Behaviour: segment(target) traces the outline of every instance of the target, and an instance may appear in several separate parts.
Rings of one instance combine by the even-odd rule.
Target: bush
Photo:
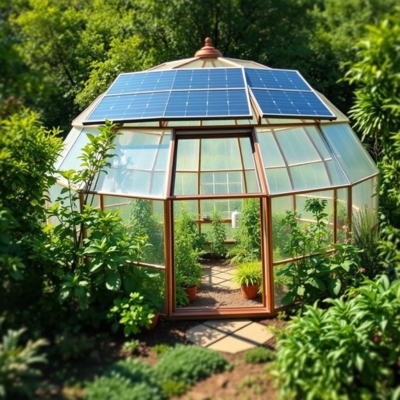
[[[307,306],[304,315],[294,317],[285,330],[277,339],[278,353],[272,372],[278,382],[283,398],[316,399],[386,399],[391,398],[398,368],[400,345],[400,279],[390,284],[387,277],[383,276],[376,282],[366,280],[359,288],[350,290],[348,300],[343,296],[339,299],[328,299],[324,301],[332,306],[325,310],[312,306]]]
[[[17,331],[9,330],[3,337],[0,346],[0,398],[14,398],[19,395],[30,396],[33,384],[33,379],[41,375],[39,370],[34,365],[34,364],[47,362],[45,356],[38,354],[38,350],[48,343],[42,339],[33,342],[29,340],[25,346],[21,346],[20,341],[22,335],[26,329],[21,329]]]
[[[97,378],[92,382],[87,385],[86,399],[91,400],[160,400],[165,398],[161,387],[158,382],[153,370],[150,366],[137,360],[130,359],[126,359],[115,364],[108,369],[103,376]]]
[[[275,353],[271,351],[271,350],[264,347],[257,347],[246,351],[243,355],[243,357],[246,363],[253,364],[265,363],[271,361],[276,358],[275,357]]]
[[[165,382],[169,381],[182,382],[191,385],[209,376],[214,373],[223,371],[228,364],[224,357],[215,351],[209,349],[191,346],[179,345],[168,350],[161,356],[160,360],[155,369],[162,381]]]

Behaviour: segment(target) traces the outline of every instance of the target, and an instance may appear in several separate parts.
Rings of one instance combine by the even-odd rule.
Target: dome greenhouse
[[[121,124],[110,166],[87,190],[95,207],[105,210],[119,210],[123,220],[130,226],[140,219],[137,214],[138,210],[148,213],[142,220],[149,223],[147,232],[154,251],[145,252],[139,265],[163,274],[165,279],[165,315],[169,317],[266,316],[276,313],[283,305],[285,286],[275,273],[290,262],[292,256],[286,250],[291,235],[280,224],[288,211],[298,211],[300,223],[311,224],[316,222],[305,206],[307,199],[326,200],[326,226],[332,243],[342,240],[351,228],[353,216],[365,208],[376,212],[377,202],[375,192],[378,176],[377,168],[350,127],[348,119],[326,98],[311,87],[297,71],[270,68],[252,61],[226,58],[206,39],[205,46],[191,58],[165,63],[145,71],[120,74],[110,87],[74,120],[57,166],[59,170],[79,169],[81,150],[89,141],[87,134],[97,135],[100,127],[108,120]],[[229,254],[234,255],[237,242],[249,207],[258,220],[252,227],[257,250],[255,257],[261,268],[261,292],[256,299],[246,302],[234,300],[238,290],[231,278],[235,265],[223,258],[211,257],[213,222],[217,215],[225,232],[224,247]],[[199,238],[203,238],[200,261],[203,272],[196,300],[182,307],[177,300],[177,224],[183,210],[190,215],[195,224]],[[50,190],[50,198],[54,201],[68,182],[59,175],[57,184]]]

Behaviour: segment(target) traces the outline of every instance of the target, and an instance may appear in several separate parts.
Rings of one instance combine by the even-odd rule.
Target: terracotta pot
[[[195,285],[190,287],[184,288],[184,290],[188,296],[190,302],[194,301],[196,297],[197,291],[197,286]]]
[[[242,296],[246,299],[253,299],[257,296],[259,287],[259,285],[252,285],[248,286],[244,285],[241,285],[241,290]]]
[[[159,313],[156,313],[152,319],[152,321],[150,325],[147,329],[148,331],[153,330],[156,326],[158,322],[159,318]]]

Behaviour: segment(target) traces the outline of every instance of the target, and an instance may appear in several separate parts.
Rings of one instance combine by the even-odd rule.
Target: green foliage
[[[165,398],[160,385],[152,368],[148,365],[138,360],[131,359],[127,359],[116,363],[109,368],[104,374],[88,384],[85,398],[89,400],[161,400]]]
[[[380,264],[379,252],[377,250],[379,243],[379,237],[378,224],[376,212],[365,207],[357,213],[353,214],[352,223],[352,230],[353,234],[352,236],[354,245],[363,250],[359,255],[361,268],[363,268],[363,274],[372,279],[384,270]]]
[[[397,232],[400,228],[400,148],[399,143],[400,133],[400,96],[400,58],[398,50],[400,43],[400,11],[396,10],[390,17],[373,26],[368,26],[365,36],[357,44],[357,58],[345,64],[348,70],[345,79],[356,86],[355,95],[355,102],[350,114],[356,122],[355,126],[360,130],[363,141],[369,148],[378,162],[378,167],[381,173],[379,188],[382,242],[380,248],[380,254],[385,266],[393,270],[398,269],[400,264],[398,250],[392,241],[400,240],[400,236]]]
[[[175,292],[176,306],[179,307],[184,307],[190,304],[189,298],[183,287],[179,284],[179,278],[178,276],[178,281],[175,283],[177,283],[175,287]]]
[[[127,341],[123,344],[122,349],[123,351],[128,352],[132,354],[136,352],[139,347],[140,343],[139,340],[136,339],[134,340]]]
[[[194,286],[199,284],[203,273],[201,265],[197,262],[199,254],[203,249],[205,245],[205,239],[198,231],[196,223],[186,210],[185,205],[182,203],[179,217],[176,219],[174,227],[174,255],[176,279],[176,284],[186,287]]]
[[[337,297],[344,293],[349,284],[356,285],[361,276],[358,255],[361,251],[351,244],[350,239],[346,239],[344,243],[331,244],[334,251],[330,256],[327,252],[328,248],[328,234],[324,220],[328,215],[324,212],[327,200],[308,199],[304,209],[311,212],[315,223],[303,224],[299,223],[301,216],[295,211],[288,211],[286,217],[282,222],[288,229],[288,237],[287,244],[284,249],[285,253],[290,255],[295,259],[284,268],[276,272],[277,277],[287,277],[286,285],[288,292],[282,299],[282,304],[289,304],[300,300],[309,304],[313,303],[327,293],[333,297]]]
[[[367,280],[358,288],[352,288],[347,298],[343,296],[339,299],[328,299],[324,301],[331,306],[327,309],[319,309],[317,305],[307,306],[304,315],[294,317],[277,340],[278,352],[273,372],[278,382],[283,398],[329,399],[361,399],[390,398],[394,389],[400,343],[399,331],[400,327],[400,280],[390,283],[387,277],[382,276],[375,282]]]
[[[262,281],[262,275],[261,262],[247,262],[238,265],[234,270],[232,280],[236,283],[240,285],[250,286],[257,285],[261,285]]]
[[[88,354],[92,350],[95,348],[96,343],[94,338],[90,337],[86,334],[81,332],[74,332],[70,330],[66,329],[59,334],[56,334],[54,340],[56,353],[64,360],[76,359]]]
[[[0,263],[0,279],[1,283],[0,298],[0,315],[7,315],[7,325],[17,327],[22,324],[27,324],[38,316],[36,312],[32,313],[32,307],[36,306],[41,300],[46,284],[43,279],[44,272],[43,267],[33,256],[35,240],[41,240],[42,227],[45,221],[45,198],[44,193],[54,182],[52,175],[54,171],[53,164],[57,158],[62,146],[61,140],[55,137],[59,130],[48,131],[44,128],[39,120],[38,115],[27,109],[21,108],[15,113],[10,115],[5,119],[0,119]]]
[[[239,228],[236,236],[235,234],[236,245],[228,252],[228,257],[232,257],[231,263],[240,263],[250,261],[256,261],[261,259],[261,248],[260,215],[260,206],[259,199],[253,198],[251,199],[245,199],[239,222]]]
[[[271,361],[275,359],[275,353],[271,351],[271,350],[264,347],[258,347],[253,348],[247,351],[243,354],[243,358],[247,364],[254,364],[265,363]]]
[[[210,243],[211,254],[217,257],[221,257],[225,256],[226,252],[224,241],[226,240],[227,236],[225,225],[223,224],[218,211],[214,210],[211,218],[212,220],[210,233],[209,231],[208,235],[208,239]]]
[[[157,219],[152,212],[152,205],[151,201],[143,199],[133,199],[131,205],[131,213],[128,227],[128,231],[137,237],[147,237],[148,246],[144,249],[142,256],[143,260],[148,263],[160,264],[164,265],[164,247],[163,226]]]
[[[170,346],[166,344],[162,343],[158,344],[156,344],[153,348],[154,351],[157,355],[159,357],[163,354],[168,350],[170,349]]]
[[[115,319],[115,315],[118,319],[118,322],[113,324],[113,329],[115,332],[118,328],[118,323],[123,325],[124,327],[124,332],[125,336],[139,333],[144,328],[149,328],[153,318],[157,312],[157,308],[147,303],[143,296],[136,292],[130,293],[129,298],[115,299],[114,301],[114,305],[110,310],[110,317]]]
[[[42,347],[48,343],[42,339],[34,341],[29,341],[24,345],[21,344],[21,337],[27,329],[20,329],[18,330],[9,330],[3,335],[0,347],[0,398],[11,398],[22,395],[30,397],[35,377],[36,378],[41,375],[35,364],[40,363],[44,363],[47,361],[45,356],[39,353]],[[1,325],[4,320],[0,320]]]
[[[175,396],[179,396],[185,393],[190,387],[188,384],[183,382],[171,380],[166,380],[163,384],[163,390],[166,395],[166,396],[170,397]]]
[[[168,381],[182,382],[191,385],[201,380],[206,378],[212,374],[223,371],[227,365],[227,361],[217,352],[209,349],[192,346],[178,345],[166,351],[161,357],[155,369],[160,378],[164,381]]]

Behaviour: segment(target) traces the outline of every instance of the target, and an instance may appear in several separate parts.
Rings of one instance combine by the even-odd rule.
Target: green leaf
[[[340,279],[336,278],[329,280],[329,284],[328,288],[331,295],[333,295],[338,296],[341,290],[341,286],[342,286]]]
[[[115,291],[119,290],[121,286],[121,278],[119,272],[115,271],[111,271],[107,274],[106,281],[106,287],[108,290]]]

